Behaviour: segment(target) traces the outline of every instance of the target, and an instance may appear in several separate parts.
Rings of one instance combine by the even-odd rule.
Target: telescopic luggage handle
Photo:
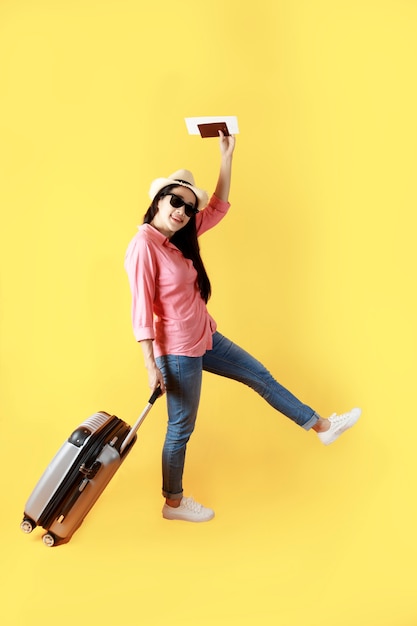
[[[136,434],[142,423],[151,409],[158,397],[162,394],[161,388],[158,384],[158,386],[153,392],[145,408],[140,415],[130,430],[123,442],[120,448],[120,454],[122,455],[124,451],[134,438]]]

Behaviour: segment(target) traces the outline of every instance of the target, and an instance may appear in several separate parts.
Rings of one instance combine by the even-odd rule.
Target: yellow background
[[[410,0],[261,0],[251,5],[240,1],[2,0],[0,4],[1,294],[0,326],[1,472],[1,620],[3,624],[182,625],[413,626],[417,625],[415,462],[416,284],[417,3]],[[123,267],[124,251],[148,205],[148,182],[182,167],[192,169],[200,186],[213,190],[219,159],[217,142],[187,135],[184,116],[237,114],[240,128],[235,156],[231,212],[222,224],[200,242],[215,292],[209,308],[223,332],[258,356],[287,387],[325,416],[361,405],[364,414],[357,426],[329,448],[276,413],[248,388],[206,375],[197,430],[190,445],[185,480],[187,492],[217,511],[214,522],[202,526],[161,520],[160,457],[166,418],[164,401],[159,402],[141,429],[139,443],[71,543],[53,550],[43,547],[40,530],[27,537],[19,529],[24,504],[40,473],[70,431],[87,416],[102,408],[132,422],[148,398],[147,375],[130,327],[130,295]]]

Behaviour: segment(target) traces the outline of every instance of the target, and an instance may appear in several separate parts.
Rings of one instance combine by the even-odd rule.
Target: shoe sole
[[[213,519],[215,515],[214,513],[208,517],[202,518],[198,518],[194,519],[194,518],[187,517],[184,515],[172,516],[172,514],[170,514],[166,515],[165,511],[163,509],[162,514],[163,518],[168,520],[171,521],[183,521],[195,523],[200,523],[209,521]]]

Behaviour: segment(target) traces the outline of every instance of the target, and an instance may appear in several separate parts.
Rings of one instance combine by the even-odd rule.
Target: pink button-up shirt
[[[138,232],[129,244],[125,259],[125,266],[128,276],[132,294],[132,318],[134,335],[137,341],[149,339],[154,341],[154,355],[159,356],[167,354],[190,356],[201,356],[212,347],[212,335],[216,329],[216,323],[207,310],[206,305],[201,297],[197,283],[197,273],[191,260],[185,258],[178,248],[174,245],[161,233],[149,224],[143,224],[138,228]],[[213,195],[207,207],[196,215],[196,224],[198,236],[216,225],[226,214],[230,205]]]

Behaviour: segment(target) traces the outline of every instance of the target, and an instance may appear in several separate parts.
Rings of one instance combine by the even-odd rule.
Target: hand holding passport
[[[185,120],[189,134],[199,135],[203,138],[218,137],[220,130],[226,136],[239,133],[237,119],[235,116],[217,116],[215,117],[203,117],[185,118]]]

